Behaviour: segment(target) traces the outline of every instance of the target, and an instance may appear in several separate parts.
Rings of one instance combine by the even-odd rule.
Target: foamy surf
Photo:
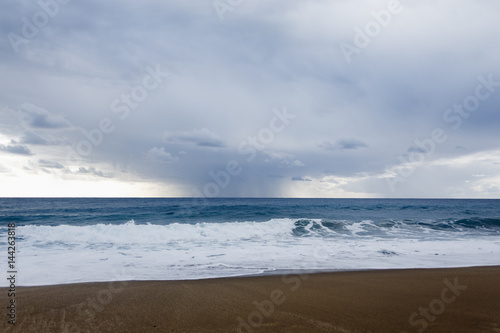
[[[469,220],[459,220],[447,219],[439,221],[417,220],[348,221],[344,220],[278,218],[262,222],[248,221],[197,223],[139,224],[132,220],[122,224],[60,225],[26,225],[17,227],[18,276],[19,284],[27,286],[114,280],[164,280],[195,279],[258,274],[298,269],[311,270],[332,270],[451,267],[498,264],[500,256],[500,224],[495,219]],[[0,237],[4,240],[5,228],[0,228]]]

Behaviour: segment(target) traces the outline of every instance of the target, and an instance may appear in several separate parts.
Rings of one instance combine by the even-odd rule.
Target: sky
[[[345,0],[171,0],[117,1],[22,0],[1,2],[0,20],[0,197],[289,197],[500,198],[500,20],[500,1],[492,0],[349,1]]]

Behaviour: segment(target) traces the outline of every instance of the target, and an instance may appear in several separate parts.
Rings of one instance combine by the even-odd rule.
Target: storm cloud
[[[201,2],[145,0],[139,4],[128,0],[69,2],[23,0],[4,4],[0,16],[0,146],[2,195],[35,195],[32,185],[39,181],[50,196],[56,191],[61,195],[194,196],[337,197],[500,197],[499,144],[500,90],[498,1],[392,1],[245,1],[222,8],[211,1]]]

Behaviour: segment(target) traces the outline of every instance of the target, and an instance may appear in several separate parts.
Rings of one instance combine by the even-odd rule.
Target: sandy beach
[[[32,287],[18,287],[16,291],[16,325],[9,324],[4,314],[1,326],[3,332],[243,332],[490,332],[500,332],[500,266],[444,269],[387,270],[283,275],[184,281],[145,281],[90,283]],[[7,288],[1,288],[3,312],[8,311]]]

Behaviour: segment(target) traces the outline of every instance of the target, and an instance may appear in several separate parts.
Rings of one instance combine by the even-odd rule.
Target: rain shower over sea
[[[7,249],[8,223],[16,223],[17,285],[25,286],[120,280],[173,280],[210,278],[262,274],[273,274],[295,270],[322,271],[403,268],[427,268],[500,265],[500,200],[424,199],[263,199],[129,198],[125,199],[61,198],[1,198],[0,203],[0,245],[6,257]],[[0,285],[7,286],[5,278]]]

